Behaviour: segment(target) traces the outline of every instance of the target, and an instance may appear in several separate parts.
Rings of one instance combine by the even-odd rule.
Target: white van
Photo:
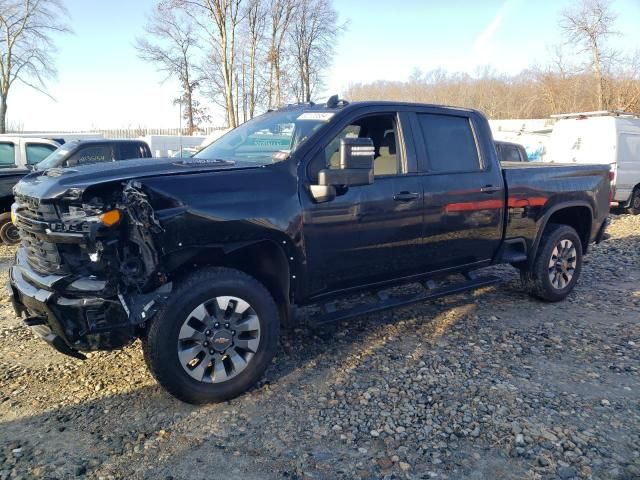
[[[615,112],[601,111],[552,116],[559,119],[552,131],[545,161],[563,163],[590,163],[611,165],[613,204],[630,209],[631,213],[640,214],[640,116]]]

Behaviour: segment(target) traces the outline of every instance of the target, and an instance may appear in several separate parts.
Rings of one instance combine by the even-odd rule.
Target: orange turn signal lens
[[[121,218],[120,210],[111,210],[106,212],[99,217],[102,224],[108,227],[113,226],[120,222]]]

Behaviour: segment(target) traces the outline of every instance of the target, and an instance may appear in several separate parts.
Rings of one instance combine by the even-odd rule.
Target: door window
[[[120,159],[134,159],[144,157],[143,150],[142,146],[137,143],[121,143],[120,146]]]
[[[313,180],[317,179],[317,172],[323,168],[336,169],[340,167],[340,139],[345,138],[369,138],[373,141],[375,153],[374,162],[374,176],[383,176],[403,174],[397,140],[396,114],[385,114],[369,116],[358,120],[347,126],[332,140],[328,143],[323,152],[312,164],[310,170],[310,176]]]
[[[461,116],[434,114],[418,114],[419,125],[426,145],[430,171],[438,173],[468,172],[477,171],[481,169],[476,141],[469,118]]]
[[[10,168],[15,167],[15,147],[13,143],[5,142],[0,144],[0,168]]]
[[[54,151],[56,150],[56,147],[52,145],[39,143],[27,143],[25,147],[27,164],[30,165],[34,165],[42,161]]]

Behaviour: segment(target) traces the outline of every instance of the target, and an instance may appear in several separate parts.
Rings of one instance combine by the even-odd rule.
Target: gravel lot
[[[259,386],[232,402],[204,407],[184,405],[159,389],[145,369],[139,344],[118,352],[92,354],[87,362],[76,361],[51,350],[19,323],[3,293],[0,302],[0,478],[200,479],[209,478],[440,478],[557,478],[640,479],[640,216],[613,216],[610,241],[592,248],[576,291],[564,302],[552,305],[535,301],[522,292],[516,272],[509,267],[492,268],[508,280],[503,285],[367,317],[320,329],[298,329],[283,336],[281,351]],[[3,285],[14,250],[0,246],[0,267]]]

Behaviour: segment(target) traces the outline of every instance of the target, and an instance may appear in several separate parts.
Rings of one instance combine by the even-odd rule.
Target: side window
[[[369,138],[373,141],[375,150],[374,171],[374,176],[396,175],[402,173],[399,151],[396,146],[397,139],[396,114],[388,114],[368,116],[358,120],[347,126],[327,144],[322,155],[313,162],[310,168],[310,177],[316,180],[318,171],[324,168],[339,168],[340,158],[340,139],[349,137],[358,138]]]
[[[34,165],[42,161],[54,151],[56,147],[48,144],[34,143],[27,143],[25,147],[26,153],[26,160],[28,165]]]
[[[140,145],[136,143],[122,143],[119,148],[120,152],[120,159],[136,159],[142,157],[143,155],[142,149]]]
[[[503,145],[504,153],[504,157],[505,161],[510,162],[522,162],[523,160],[520,155],[518,148],[514,146],[510,145]]]
[[[477,171],[481,168],[475,139],[469,118],[460,116],[433,114],[418,114],[419,123],[427,149],[430,171],[439,173],[446,172],[458,172]]]
[[[112,151],[110,146],[102,145],[97,145],[93,146],[89,146],[81,148],[75,153],[68,158],[67,162],[67,166],[71,166],[95,163],[108,162],[113,160]]]
[[[15,147],[13,143],[6,142],[4,143],[0,143],[0,168],[12,168],[16,166],[15,161]]]

